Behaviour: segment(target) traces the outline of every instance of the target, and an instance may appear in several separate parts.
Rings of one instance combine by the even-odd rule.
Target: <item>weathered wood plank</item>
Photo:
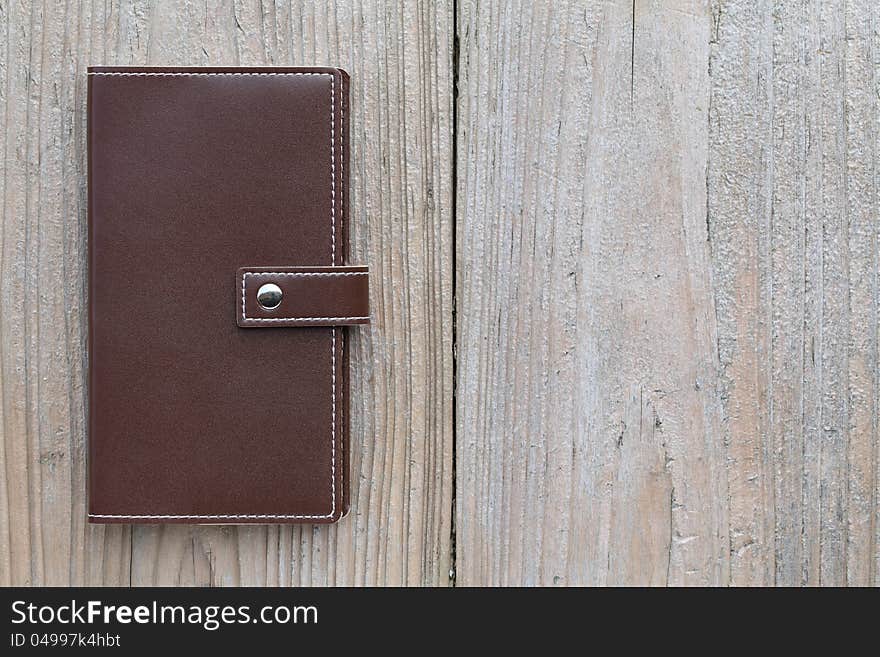
[[[2,311],[0,330],[3,443],[0,494],[0,582],[20,584],[447,584],[451,562],[452,424],[452,24],[451,3],[262,3],[257,1],[212,3],[137,0],[123,3],[2,3],[2,32],[10,38],[0,51],[3,86],[0,108],[3,130]],[[340,65],[352,73],[352,260],[372,266],[374,324],[352,340],[353,513],[337,527],[90,527],[84,522],[85,386],[85,67],[90,64],[205,65],[302,64]]]
[[[878,169],[880,127],[880,8],[876,2],[862,0],[845,4],[844,23],[845,94],[843,103],[845,134],[845,214],[847,218],[847,241],[848,335],[845,342],[848,383],[845,393],[848,406],[847,497],[846,554],[845,583],[860,586],[880,584],[880,433],[880,359],[877,354],[880,343],[880,175]]]
[[[703,2],[462,3],[459,23],[462,53],[458,177],[458,328],[457,573],[464,584],[723,583],[728,579],[727,498],[710,260],[706,231],[709,11]]]
[[[718,2],[713,5],[712,108],[710,115],[709,218],[713,254],[731,489],[731,581],[736,584],[873,584],[877,583],[878,441],[878,187],[876,163],[878,112],[876,3],[784,3]]]
[[[877,584],[878,571],[878,228],[878,14],[876,3],[628,2],[546,6],[462,3],[458,216],[458,574],[463,583],[614,583]]]
[[[767,311],[771,294],[780,299],[791,286],[771,291],[769,276],[758,273],[771,270],[769,240],[771,207],[774,185],[766,166],[773,147],[767,138],[771,128],[773,25],[770,14],[745,4],[718,3],[712,7],[710,141],[708,180],[710,232],[717,321],[721,395],[724,400],[728,466],[731,578],[734,583],[762,583],[772,578],[774,556],[772,537],[774,533],[773,496],[782,494],[803,473],[792,470],[798,462],[790,455],[803,449],[799,412],[791,396],[785,394],[779,385],[801,361],[801,342],[795,338],[803,328],[783,314],[789,306],[795,315],[803,312],[796,300],[781,304],[771,321]],[[803,242],[783,218],[790,208],[781,204],[777,209],[776,231],[788,234],[778,243],[777,278],[794,279],[802,276]],[[767,438],[772,433],[790,433],[790,440],[775,446],[783,456],[776,476],[764,470],[773,446]],[[786,322],[794,332],[770,348],[772,322]],[[777,413],[771,414],[763,401],[769,393],[771,374],[777,385]],[[797,170],[780,169],[778,185],[797,184]],[[794,533],[785,527],[784,537],[794,549]],[[745,115],[741,112],[748,97],[753,109]]]

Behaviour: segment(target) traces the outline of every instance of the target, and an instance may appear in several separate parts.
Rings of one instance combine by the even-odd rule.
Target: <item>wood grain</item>
[[[723,395],[726,405],[731,501],[731,580],[737,584],[877,585],[880,548],[878,537],[878,307],[878,100],[878,7],[872,2],[787,4],[725,2],[713,4],[712,105],[710,116],[709,218],[713,251]]]
[[[2,315],[0,322],[3,442],[0,495],[0,582],[18,584],[195,584],[199,585],[448,584],[451,564],[452,454],[452,273],[452,3],[386,3],[140,2],[1,3],[2,31],[9,38],[0,52],[3,84],[0,109],[3,128]],[[175,65],[339,65],[352,73],[351,159],[352,261],[371,265],[373,325],[352,339],[352,514],[337,527],[88,526],[84,521],[85,365],[85,67],[90,64]]]
[[[878,205],[878,9],[875,3],[638,1],[573,3],[460,3],[461,89],[459,98],[457,219],[457,575],[463,584],[877,584],[878,578]]]

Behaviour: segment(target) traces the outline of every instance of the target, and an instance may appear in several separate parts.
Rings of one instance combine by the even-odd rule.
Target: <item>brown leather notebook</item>
[[[163,68],[91,67],[88,72],[89,224],[89,516],[91,522],[266,523],[293,522],[324,523],[338,521],[349,509],[348,330],[369,320],[366,267],[348,266],[348,75],[337,68]]]

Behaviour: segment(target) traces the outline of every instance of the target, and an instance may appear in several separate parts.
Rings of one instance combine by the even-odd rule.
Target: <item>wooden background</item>
[[[880,584],[880,465],[878,351],[880,316],[880,5],[872,0],[433,1],[353,2],[0,0],[0,151],[3,159],[0,234],[0,584],[536,585],[611,584],[870,585]],[[337,527],[89,526],[85,521],[86,298],[85,71],[89,64],[329,64],[351,71],[353,260],[372,266],[374,323],[353,340],[353,513]]]

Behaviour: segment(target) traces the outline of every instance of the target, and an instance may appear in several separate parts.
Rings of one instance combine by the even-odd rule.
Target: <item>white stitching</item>
[[[341,316],[339,317],[288,317],[264,318],[244,317],[242,321],[264,321],[271,322],[294,321],[334,321],[357,320],[367,320],[371,318],[368,316]]]
[[[335,138],[335,75],[331,79],[331,133],[330,137],[331,151],[331,265],[335,265],[336,255],[336,238],[335,209],[336,203],[335,198],[336,194],[335,175],[335,151],[336,147]]]
[[[336,500],[335,435],[336,417],[335,413],[336,401],[335,336],[335,328],[330,328],[333,338],[331,355],[332,371],[332,399],[333,413],[331,429],[332,436],[331,469],[331,488],[332,502],[330,514],[316,515],[292,514],[266,514],[162,515],[144,514],[140,515],[88,514],[90,518],[143,519],[148,518],[171,519],[192,519],[196,518],[217,519],[321,519],[332,518],[336,511]],[[332,260],[331,264],[335,264],[335,89],[335,75],[330,73],[298,72],[95,72],[89,71],[87,75],[116,76],[203,76],[218,75],[241,76],[272,75],[289,76],[329,76],[331,80],[331,212],[332,242]],[[242,277],[243,295],[245,276]],[[251,318],[251,321],[264,321]]]
[[[368,271],[313,272],[284,272],[262,271],[246,271],[244,275],[262,275],[285,276],[358,276],[369,275]]]
[[[336,335],[335,328],[331,328],[331,367],[332,393],[331,397],[332,401],[331,414],[332,412],[331,427],[331,475],[332,479],[331,490],[332,497],[331,516],[335,514],[336,508],[336,404]]]
[[[345,124],[345,99],[343,95],[346,86],[340,83],[339,88],[339,184],[341,188],[345,181],[345,141],[342,134]],[[342,431],[345,432],[346,421],[345,412],[345,385],[340,391],[339,404],[342,423]],[[345,227],[345,194],[339,194],[339,218],[341,226]],[[343,360],[345,363],[345,331],[340,331],[339,337]],[[336,421],[336,384],[334,380],[333,389],[333,420]],[[336,231],[333,230],[333,264],[336,265]],[[342,462],[345,466],[345,441],[343,440],[339,450],[342,454]],[[336,327],[332,329],[334,341],[336,337]],[[334,342],[333,349],[334,358],[336,353],[336,346]],[[333,372],[336,373],[336,366],[334,362]]]
[[[222,75],[231,76],[326,76],[334,77],[332,73],[302,72],[196,72],[112,72],[90,71],[86,75],[93,76],[129,76],[140,77],[144,76],[149,77],[189,77]]]
[[[246,319],[245,303],[246,295],[246,280],[247,276],[246,274],[242,276],[241,292],[242,304],[242,318]]]
[[[344,162],[345,158],[343,133],[345,120],[344,113],[344,85],[340,84],[340,129],[339,133],[340,153],[340,181],[344,179]],[[344,414],[344,390],[345,386],[343,384],[340,394],[340,405],[342,418],[342,431],[346,433],[346,425],[347,419]],[[344,190],[341,189],[340,197],[340,219],[343,226],[345,221]],[[341,351],[344,363],[345,345],[345,331],[340,332]],[[344,452],[345,446],[344,439],[340,446],[340,450],[342,453],[342,461],[344,467],[345,459]],[[335,410],[335,401],[336,389],[334,384],[334,421],[336,417]],[[334,266],[335,264],[335,241],[334,243]],[[334,339],[336,334],[334,327],[334,337]],[[335,343],[334,345],[334,356],[335,354]],[[342,188],[342,183],[340,182],[340,187]],[[335,239],[335,229],[334,231],[334,241]]]
[[[243,272],[242,276],[241,295],[241,319],[247,321],[284,321],[288,320],[305,321],[315,321],[368,320],[369,316],[322,317],[295,317],[273,318],[262,318],[248,317],[246,314],[246,277],[251,276],[289,276],[293,277],[302,276],[316,276],[320,277],[329,276],[357,276],[368,275],[369,272],[274,272],[260,271],[262,272]]]
[[[340,151],[340,181],[344,180],[344,170],[345,158],[343,132],[345,123],[344,106],[344,85],[340,85],[340,131],[339,135]],[[344,226],[345,214],[345,196],[344,192],[340,194],[340,217]],[[334,261],[335,259],[335,247],[334,249]]]
[[[331,398],[332,402],[331,415],[331,492],[332,496],[331,515],[335,515],[336,509],[336,489],[337,485],[336,474],[336,328],[331,326]],[[336,209],[335,200],[336,194],[335,171],[335,121],[336,117],[335,110],[335,74],[331,79],[331,217],[331,267],[336,265]]]
[[[203,515],[134,515],[124,514],[120,515],[112,514],[93,514],[89,513],[88,516],[94,518],[113,518],[128,519],[151,518],[176,519],[203,518],[231,519],[238,518],[324,518],[332,517],[329,515],[312,515],[290,514],[225,514]]]

